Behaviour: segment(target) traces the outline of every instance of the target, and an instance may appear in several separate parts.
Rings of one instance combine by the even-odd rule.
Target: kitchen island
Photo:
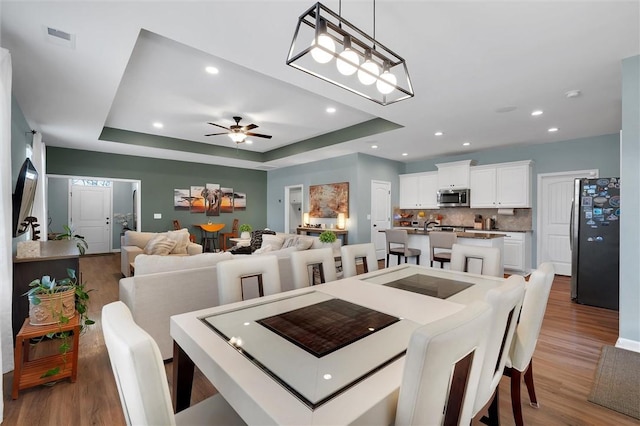
[[[504,235],[500,234],[486,233],[454,232],[458,238],[458,244],[488,247],[494,247],[499,248],[501,255],[501,259],[504,259]],[[417,228],[406,228],[402,227],[397,229],[403,229],[407,230],[409,247],[420,249],[421,251],[420,261],[421,265],[430,266],[430,249],[428,231]],[[389,261],[391,266],[397,264],[397,257],[391,256]],[[501,272],[504,273],[504,261],[502,261]],[[408,262],[415,262],[414,258],[410,258]],[[448,269],[448,263],[443,266]]]

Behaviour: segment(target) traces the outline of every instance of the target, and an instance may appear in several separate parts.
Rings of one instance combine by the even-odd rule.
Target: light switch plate
[[[160,219],[162,218],[162,214],[160,213],[154,213],[154,219]]]

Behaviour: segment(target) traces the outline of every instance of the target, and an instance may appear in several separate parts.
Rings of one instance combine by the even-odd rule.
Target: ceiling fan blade
[[[245,135],[248,136],[258,137],[270,139],[273,137],[270,135],[260,134],[248,132],[246,132]]]
[[[258,127],[260,126],[254,124],[250,124],[248,125],[243,127],[244,132],[245,131],[249,131]]]
[[[230,129],[226,127],[215,123],[209,122],[208,123],[208,124],[222,128],[226,130],[230,130]]]
[[[203,136],[210,136],[221,135],[225,135],[229,133],[227,132],[220,132],[222,133],[207,134]]]

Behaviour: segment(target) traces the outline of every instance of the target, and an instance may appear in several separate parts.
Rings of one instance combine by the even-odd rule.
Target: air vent
[[[57,29],[50,27],[44,27],[45,32],[45,36],[48,41],[54,44],[67,47],[75,50],[75,43],[76,35]]]

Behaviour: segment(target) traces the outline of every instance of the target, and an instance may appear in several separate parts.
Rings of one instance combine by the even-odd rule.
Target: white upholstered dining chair
[[[469,246],[471,245],[454,244],[452,248],[451,261],[451,269],[456,271],[467,272],[474,272],[472,268],[479,264],[479,274],[499,277],[503,277],[501,265],[502,261],[499,248],[493,247]]]
[[[219,302],[221,305],[245,300],[245,286],[253,285],[255,284],[258,296],[262,296],[274,294],[281,292],[281,286],[278,260],[275,255],[244,255],[232,260],[222,261],[217,264],[217,272]]]
[[[128,308],[123,302],[117,301],[104,306],[102,310],[102,328],[126,423],[130,425],[236,425],[245,424],[235,411],[219,393],[174,415],[172,407],[170,393],[162,357],[157,345],[150,335],[136,324]]]
[[[337,280],[336,267],[333,249],[330,247],[317,249],[297,251],[291,253],[291,262],[293,285],[294,288],[303,288],[314,284],[314,275],[316,268],[319,272],[320,279],[320,283],[330,282]]]
[[[498,411],[498,387],[505,366],[508,353],[511,345],[522,303],[524,292],[524,277],[517,275],[512,275],[500,286],[490,290],[485,297],[485,302],[492,306],[492,321],[487,329],[488,335],[486,349],[473,411],[473,417],[477,416],[488,406],[488,412],[489,424],[494,425],[499,424]]]
[[[356,265],[358,260],[362,258],[364,274],[365,273],[378,270],[378,264],[375,247],[374,243],[364,243],[360,244],[341,246],[341,259],[344,277],[345,278],[356,276],[357,272]]]
[[[511,348],[506,360],[504,374],[510,377],[512,408],[516,425],[521,426],[523,422],[521,402],[521,383],[523,373],[528,392],[531,406],[535,408],[539,407],[535,393],[533,378],[532,358],[541,328],[554,276],[554,269],[552,263],[542,263],[537,270],[533,271],[525,287],[525,292],[518,324],[517,324]]]
[[[413,332],[408,347],[402,381],[399,394],[395,425],[470,425],[472,412],[485,350],[487,332],[492,316],[491,307],[486,302],[477,301],[470,304],[462,311],[421,327]]]

